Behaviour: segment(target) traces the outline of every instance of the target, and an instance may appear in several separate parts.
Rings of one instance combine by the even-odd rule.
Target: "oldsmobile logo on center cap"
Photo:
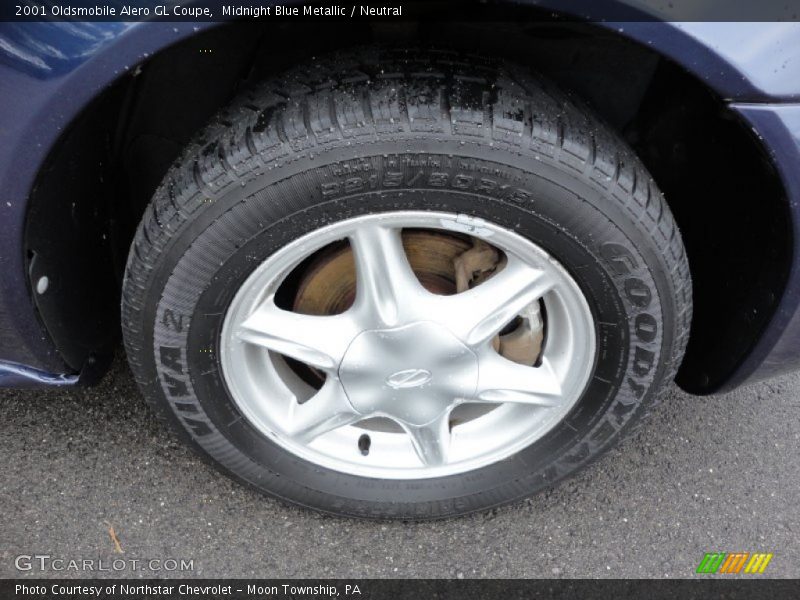
[[[396,372],[386,378],[385,383],[389,386],[395,389],[399,389],[419,387],[427,383],[431,380],[432,376],[431,372],[425,369],[412,368]]]

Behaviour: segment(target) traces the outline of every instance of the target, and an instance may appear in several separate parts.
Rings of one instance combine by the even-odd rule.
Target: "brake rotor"
[[[295,299],[294,310],[303,314],[322,315],[339,314],[347,310],[355,300],[356,280],[355,262],[352,251],[348,245],[323,249],[308,267],[300,282]],[[454,270],[454,260],[472,247],[469,239],[444,233],[411,229],[402,231],[403,245],[412,269],[423,286],[433,294],[450,295],[457,293]]]
[[[503,268],[505,261],[503,253],[484,241],[438,231],[406,229],[402,234],[404,248],[413,271],[423,286],[433,294],[450,295],[466,291],[488,279]],[[298,313],[314,315],[331,315],[343,313],[354,303],[356,289],[356,273],[353,253],[348,244],[326,247],[319,252],[302,274],[294,301],[293,310]],[[508,359],[521,364],[535,365],[541,352],[544,330],[538,302],[526,308],[515,321],[509,324],[493,342],[495,349]]]

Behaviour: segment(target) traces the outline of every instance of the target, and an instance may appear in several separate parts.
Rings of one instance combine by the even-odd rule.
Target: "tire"
[[[129,256],[123,290],[122,319],[127,354],[140,389],[159,415],[226,473],[275,497],[324,512],[358,517],[424,519],[458,515],[506,504],[550,485],[597,457],[647,414],[679,366],[687,340],[691,315],[691,286],[685,253],[676,224],[653,180],[628,147],[592,113],[541,78],[517,66],[440,51],[367,49],[309,62],[243,95],[204,131],[169,171],[139,226]],[[440,476],[376,476],[370,471],[342,471],[294,451],[258,426],[232,393],[222,339],[231,307],[257,269],[304,236],[376,215],[391,219],[399,211],[458,215],[447,226],[476,232],[486,223],[510,239],[535,244],[575,283],[590,313],[592,327],[570,348],[584,358],[586,377],[567,413],[531,443],[496,461]],[[388,385],[423,385],[426,368],[388,380]],[[428,457],[424,453],[417,455],[424,468],[445,463]],[[265,390],[266,403],[278,391]],[[559,345],[550,333],[545,344]],[[557,310],[546,317],[557,323]]]

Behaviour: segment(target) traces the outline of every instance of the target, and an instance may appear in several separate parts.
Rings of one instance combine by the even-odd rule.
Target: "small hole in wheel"
[[[358,442],[358,447],[362,455],[367,456],[369,453],[371,443],[371,439],[369,435],[364,434],[359,437]]]

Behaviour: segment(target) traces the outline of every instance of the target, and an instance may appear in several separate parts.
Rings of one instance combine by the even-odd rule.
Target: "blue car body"
[[[29,199],[50,152],[71,124],[103,91],[163,49],[215,26],[211,23],[138,23],[98,22],[79,26],[63,22],[0,23],[0,238],[0,386],[72,386],[84,379],[83,368],[68,367],[36,309],[35,286],[25,248],[26,220],[30,218]],[[648,21],[601,24],[619,35],[646,46],[692,73],[752,127],[779,177],[787,204],[793,241],[800,239],[800,23],[672,22]],[[785,286],[767,325],[743,358],[718,389],[725,389],[800,368],[800,244],[794,243]]]

